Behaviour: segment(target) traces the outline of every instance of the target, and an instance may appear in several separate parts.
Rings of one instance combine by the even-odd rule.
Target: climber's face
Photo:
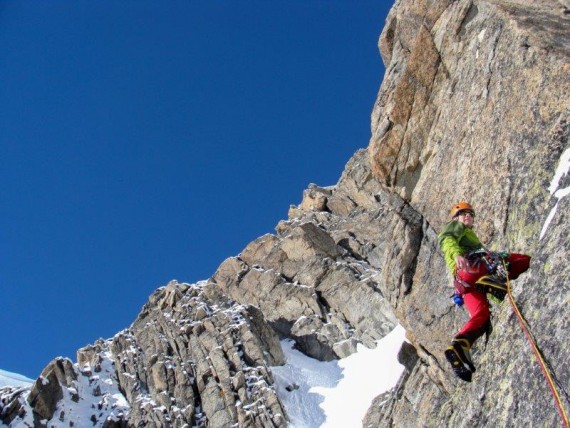
[[[470,228],[473,226],[474,222],[474,214],[472,211],[468,210],[463,210],[458,213],[457,217],[458,221],[462,222],[464,225]]]

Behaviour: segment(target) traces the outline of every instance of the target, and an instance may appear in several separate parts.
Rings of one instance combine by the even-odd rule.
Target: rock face
[[[226,259],[209,280],[192,285],[173,282],[155,291],[130,328],[78,351],[78,363],[58,358],[49,364],[31,389],[0,388],[0,419],[7,424],[86,426],[201,426],[286,427],[288,417],[274,389],[270,366],[284,363],[278,337],[294,338],[300,351],[325,361],[350,355],[359,343],[372,346],[399,322],[406,329],[408,341],[398,356],[406,370],[395,389],[374,400],[363,426],[431,427],[450,426],[557,426],[560,420],[547,385],[507,301],[493,307],[495,329],[485,350],[479,342],[473,356],[478,369],[471,384],[460,383],[449,370],[442,351],[467,317],[464,311],[455,308],[451,299],[450,278],[437,244],[437,233],[446,221],[450,205],[467,198],[477,209],[476,231],[490,249],[527,253],[533,257],[530,270],[513,283],[513,293],[554,376],[564,405],[570,409],[570,334],[569,241],[568,222],[570,183],[570,5],[567,1],[493,0],[398,0],[389,15],[379,43],[387,71],[372,114],[372,136],[369,147],[354,154],[336,186],[325,188],[310,184],[299,205],[290,207],[288,219],[278,223],[275,234],[267,234],[249,244],[239,255]]]
[[[397,313],[421,359],[387,402],[370,410],[365,426],[555,426],[561,424],[553,398],[507,301],[494,308],[495,330],[486,350],[475,355],[478,370],[472,384],[460,384],[450,377],[442,351],[464,317],[449,307],[443,287],[446,282],[433,234],[443,226],[449,205],[464,198],[474,204],[478,213],[476,229],[488,248],[524,252],[534,257],[529,271],[513,284],[514,295],[561,390],[562,399],[567,409],[570,380],[569,334],[568,241],[569,172],[568,167],[570,124],[570,4],[560,1],[401,1],[392,9],[379,42],[387,72],[372,115],[373,134],[369,148],[374,175],[386,188],[402,197],[423,219],[427,227],[420,246],[408,247],[417,263],[409,295],[399,300]],[[383,291],[390,283],[379,284]]]

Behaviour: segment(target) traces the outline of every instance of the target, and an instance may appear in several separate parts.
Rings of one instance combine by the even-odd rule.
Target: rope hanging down
[[[531,333],[528,325],[521,313],[515,301],[511,291],[510,279],[507,274],[507,293],[514,312],[525,335],[538,361],[544,376],[547,382],[554,399],[556,405],[561,416],[564,428],[569,428],[569,419],[564,407],[563,401],[557,388],[556,383],[540,350],[539,350],[535,340]]]

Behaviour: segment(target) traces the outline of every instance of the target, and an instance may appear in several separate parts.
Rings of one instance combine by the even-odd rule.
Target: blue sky
[[[172,279],[190,283],[209,278],[224,259],[238,254],[249,242],[266,233],[273,233],[277,222],[286,218],[289,205],[299,203],[307,184],[335,185],[348,159],[356,150],[367,146],[370,135],[370,114],[384,71],[376,44],[392,1],[167,1],[25,1],[7,0],[0,3],[0,151],[0,282],[2,289],[0,320],[0,368],[35,378],[51,359],[62,354],[75,360],[75,350],[100,338],[108,338],[131,323],[152,292]]]

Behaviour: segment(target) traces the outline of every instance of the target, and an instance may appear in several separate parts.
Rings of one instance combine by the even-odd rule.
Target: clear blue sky
[[[100,337],[107,338],[130,325],[152,292],[172,279],[190,283],[209,278],[224,259],[238,254],[249,242],[266,233],[272,233],[279,220],[286,219],[289,204],[299,204],[304,190],[310,182],[325,186],[335,184],[351,154],[369,144],[370,114],[384,71],[376,44],[392,1],[226,1],[68,0],[38,1],[5,0],[0,5],[0,203],[0,281],[2,293],[0,316],[0,368],[35,378],[51,359],[62,354],[75,360],[75,351]]]

